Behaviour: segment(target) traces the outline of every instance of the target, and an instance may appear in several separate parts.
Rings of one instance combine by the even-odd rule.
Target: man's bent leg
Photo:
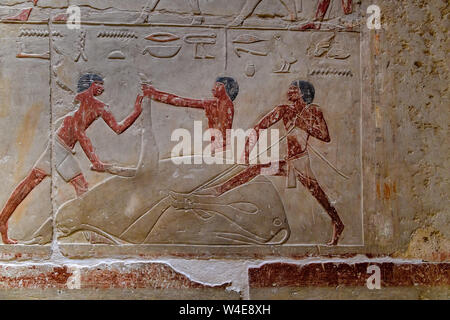
[[[279,161],[278,163],[274,163],[255,165],[251,166],[232,178],[220,185],[214,188],[215,194],[218,196],[228,191],[246,183],[250,181],[256,177],[256,176],[261,175],[261,170],[269,168],[277,168],[277,172],[270,173],[274,176],[287,176],[286,167],[286,161]]]
[[[316,20],[320,21],[324,21],[323,20],[329,8],[330,2],[332,1],[328,0],[320,0],[316,14]],[[354,11],[353,10],[352,0],[341,0],[343,10],[346,15],[350,14]]]
[[[328,10],[330,3],[331,0],[320,0],[318,6],[315,17],[315,19],[322,22]]]
[[[344,225],[341,220],[335,208],[331,204],[328,198],[316,179],[297,173],[297,176],[299,180],[311,193],[326,211],[331,218],[333,226],[333,235],[332,240],[327,245],[337,245],[339,238],[343,231]]]
[[[82,195],[88,191],[88,184],[83,174],[79,174],[71,180],[69,181],[75,189],[77,196],[81,196]]]
[[[8,244],[14,244],[18,242],[8,238],[7,231],[8,233],[8,221],[11,216],[19,205],[35,187],[41,183],[49,174],[45,171],[41,169],[37,168],[33,168],[29,174],[16,188],[10,196],[0,214],[0,231],[2,238],[3,243]]]
[[[323,20],[328,10],[330,3],[331,0],[319,0],[318,6],[317,9],[314,20],[316,20],[312,22],[308,22],[299,26],[294,28],[293,30],[305,31],[308,30],[314,29],[319,30],[321,27],[321,23]]]

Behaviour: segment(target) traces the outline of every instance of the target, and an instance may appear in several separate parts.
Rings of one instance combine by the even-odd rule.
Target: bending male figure
[[[331,141],[327,125],[320,107],[312,103],[315,95],[315,89],[311,83],[303,81],[295,81],[290,85],[287,95],[291,104],[278,106],[260,120],[254,128],[256,135],[255,139],[247,138],[245,155],[247,163],[249,155],[259,138],[259,131],[270,127],[282,120],[287,133],[287,139],[288,153],[285,159],[276,163],[252,165],[237,175],[220,185],[207,190],[201,193],[218,196],[230,190],[250,181],[260,174],[263,169],[272,168],[278,168],[273,175],[287,177],[289,187],[295,187],[297,179],[309,191],[326,211],[332,220],[333,230],[333,235],[329,245],[336,245],[343,231],[344,226],[336,210],[332,205],[311,170],[308,149],[308,142],[311,137],[327,143]]]
[[[88,191],[88,184],[74,155],[75,144],[79,142],[86,155],[92,164],[91,170],[102,172],[106,172],[110,166],[100,161],[90,140],[86,135],[86,131],[93,122],[101,117],[114,132],[121,134],[132,125],[142,112],[142,104],[143,96],[138,95],[133,112],[119,124],[107,106],[96,98],[104,92],[104,80],[96,74],[86,74],[80,77],[78,84],[78,92],[74,101],[80,103],[80,107],[74,112],[65,117],[61,126],[56,133],[54,144],[55,152],[55,157],[54,161],[56,170],[62,178],[73,186],[78,197]],[[48,160],[52,149],[48,146],[29,174],[16,188],[10,196],[0,214],[0,231],[3,243],[14,244],[18,241],[8,238],[8,221],[16,209],[32,190],[51,174],[51,167]]]
[[[263,0],[247,0],[244,6],[239,14],[229,25],[230,26],[238,26],[242,25],[245,20],[246,19],[253,13],[256,8],[262,1]],[[281,3],[285,6],[289,13],[289,20],[292,21],[296,21],[297,19],[297,11],[296,9],[295,0],[280,0]]]
[[[222,135],[222,147],[226,147],[227,143],[226,137],[227,135],[227,130],[232,128],[232,126],[234,115],[234,102],[239,92],[239,88],[238,84],[233,78],[227,77],[218,77],[212,90],[213,97],[205,99],[197,99],[185,98],[169,93],[164,92],[156,89],[150,85],[144,85],[143,89],[144,95],[156,101],[179,107],[185,107],[203,109],[208,120],[208,125],[209,129],[219,130]],[[211,137],[213,144],[215,136]]]

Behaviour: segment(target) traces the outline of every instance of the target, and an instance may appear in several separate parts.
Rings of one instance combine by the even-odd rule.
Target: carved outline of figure
[[[304,30],[315,29],[319,30],[321,27],[321,23],[324,19],[327,12],[328,11],[331,0],[319,0],[319,1],[315,17],[316,22],[309,22],[297,28],[302,31]],[[353,11],[353,5],[352,0],[341,0],[341,3],[343,11],[345,15],[351,14]]]
[[[253,13],[256,8],[263,0],[247,0],[244,6],[239,14],[228,26],[232,27],[234,26],[238,26],[242,25],[245,20]],[[297,14],[296,5],[294,0],[279,0],[285,7],[289,13],[289,19],[292,23],[297,20]]]
[[[146,5],[143,9],[143,11],[140,16],[137,20],[136,23],[143,23],[148,22],[149,17],[150,13],[154,11],[158,5],[160,1],[161,0],[153,0],[153,4],[149,5],[152,0],[149,0]],[[198,0],[187,0],[194,16],[193,24],[200,24],[205,20],[201,16],[201,12]]]
[[[328,198],[315,177],[310,166],[308,139],[312,137],[327,143],[331,141],[324,116],[318,105],[312,104],[315,94],[314,85],[304,81],[296,81],[291,84],[287,94],[291,105],[281,105],[274,108],[271,112],[261,119],[254,128],[257,137],[247,137],[245,156],[248,164],[250,152],[258,141],[260,131],[268,128],[282,120],[287,133],[288,154],[285,159],[275,163],[252,165],[237,175],[218,186],[206,190],[201,193],[217,196],[248,182],[261,174],[262,170],[270,170],[269,168],[279,168],[271,175],[287,177],[288,187],[296,187],[296,180],[300,181],[302,185],[306,187],[326,211],[331,218],[333,227],[333,236],[328,245],[337,245],[339,238],[343,231],[344,226],[336,210],[331,204]]]
[[[239,87],[237,82],[233,78],[227,77],[218,77],[212,90],[213,98],[203,99],[197,99],[185,98],[172,94],[157,90],[153,86],[146,84],[143,88],[144,95],[156,101],[179,107],[187,107],[201,109],[205,109],[205,114],[208,120],[208,127],[211,129],[215,129],[221,131],[222,137],[226,137],[227,130],[232,128],[232,126],[234,115],[234,102],[239,92]],[[226,146],[227,141],[224,138],[223,142],[223,146]],[[214,136],[211,139],[213,140]]]
[[[56,134],[54,146],[55,150],[55,166],[56,170],[62,178],[73,186],[78,197],[88,191],[88,184],[74,155],[75,144],[79,142],[86,155],[92,164],[91,170],[99,172],[107,172],[111,166],[100,161],[90,140],[85,132],[94,121],[101,117],[105,122],[116,134],[120,134],[127,130],[136,120],[142,112],[142,104],[143,96],[138,95],[135,104],[133,112],[119,124],[116,120],[108,106],[96,98],[105,92],[103,78],[95,74],[86,74],[80,77],[78,84],[78,93],[75,98],[75,102],[79,102],[80,106],[76,111],[66,116]],[[46,150],[41,156],[28,175],[15,189],[7,201],[0,214],[0,231],[3,243],[8,244],[14,244],[18,242],[8,238],[8,220],[22,201],[27,197],[29,193],[47,177],[51,175],[51,166],[49,161],[51,149],[48,145]]]

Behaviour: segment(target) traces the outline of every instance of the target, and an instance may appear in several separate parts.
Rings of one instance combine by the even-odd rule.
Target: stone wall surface
[[[3,178],[0,188],[0,299],[449,299],[450,229],[448,203],[449,178],[448,1],[256,0],[0,0],[0,170]],[[381,9],[381,29],[369,30],[367,8],[374,3]],[[226,130],[253,129],[256,134],[235,145]],[[76,8],[80,9],[80,26],[71,24]],[[242,156],[253,141],[255,145],[246,164]],[[379,289],[369,288],[372,280],[380,272]],[[270,156],[271,165],[264,165],[264,156]],[[207,129],[214,129],[215,139],[210,138]]]

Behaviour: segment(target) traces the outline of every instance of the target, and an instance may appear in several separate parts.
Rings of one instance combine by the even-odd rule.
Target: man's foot
[[[0,231],[3,243],[6,244],[17,244],[18,242],[16,240],[8,238],[7,231],[8,233],[8,227],[7,223],[3,223],[5,224],[0,225]]]
[[[326,244],[329,246],[336,246],[338,243],[340,237],[344,229],[344,225],[343,223],[339,221],[339,222],[336,223],[335,221],[333,224],[333,237],[331,241]]]

